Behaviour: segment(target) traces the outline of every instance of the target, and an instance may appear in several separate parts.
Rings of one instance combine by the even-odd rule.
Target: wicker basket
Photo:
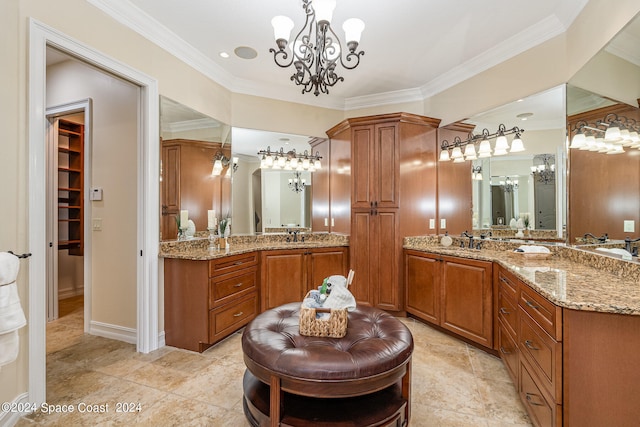
[[[311,308],[301,306],[299,318],[299,331],[300,335],[309,336],[337,338],[341,338],[345,336],[347,331],[348,316],[347,309]],[[329,319],[316,319],[316,313],[330,313]]]

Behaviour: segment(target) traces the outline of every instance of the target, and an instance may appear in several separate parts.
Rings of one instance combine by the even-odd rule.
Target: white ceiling
[[[296,23],[292,36],[303,26],[304,14],[301,0],[189,0],[88,0],[93,4],[202,71],[232,91],[334,108],[349,109],[402,101],[423,99],[547,40],[565,31],[585,5],[588,0],[397,0],[393,1],[339,0],[334,14],[333,23],[339,36],[343,37],[342,22],[351,17],[360,17],[366,25],[359,45],[365,52],[358,69],[337,71],[346,79],[332,88],[329,95],[300,94],[301,89],[289,80],[292,70],[277,67],[268,48],[275,47],[270,20],[277,15],[287,15]],[[258,52],[256,59],[246,60],[233,55],[234,48],[247,45]],[[218,55],[222,50],[232,55],[225,60]]]

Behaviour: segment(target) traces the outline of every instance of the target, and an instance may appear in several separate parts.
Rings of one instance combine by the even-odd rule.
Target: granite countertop
[[[405,240],[404,248],[437,254],[496,262],[510,271],[525,283],[558,306],[571,309],[634,315],[640,315],[640,264],[604,256],[564,246],[550,247],[553,255],[546,259],[528,257],[512,250],[519,245],[490,247],[478,250],[453,246],[445,247],[439,244],[437,240],[431,239],[410,238]]]
[[[348,236],[325,233],[305,234],[305,241],[291,242],[286,241],[287,235],[275,234],[252,236],[233,236],[229,238],[229,248],[209,250],[209,240],[205,238],[198,238],[190,240],[161,242],[160,246],[159,257],[166,258],[197,260],[208,260],[255,251],[286,249],[300,249],[344,247],[349,245]]]

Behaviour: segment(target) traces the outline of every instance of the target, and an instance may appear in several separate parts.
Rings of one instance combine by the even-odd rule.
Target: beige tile
[[[411,427],[489,427],[494,427],[494,425],[488,423],[486,419],[478,416],[451,411],[421,404],[422,403],[413,403],[410,424]]]
[[[526,413],[526,411],[517,394],[516,389],[512,382],[494,381],[489,378],[478,378],[477,381],[479,391],[485,404],[485,412],[487,417],[495,421],[511,425],[531,425],[530,420]]]
[[[228,366],[214,363],[206,369],[200,372],[192,378],[173,390],[173,393],[183,397],[200,401],[227,409],[232,409],[241,403],[243,394],[242,383],[242,376],[245,370],[244,366]]]
[[[221,426],[230,421],[230,412],[217,406],[209,405],[193,399],[188,399],[174,395],[169,395],[159,401],[148,411],[142,413],[140,419],[136,421],[138,425],[161,426]],[[236,413],[231,413],[231,417],[237,420]]]
[[[499,358],[474,347],[468,346],[471,363],[476,374],[480,378],[497,381],[507,382],[511,382],[511,378],[508,373],[503,361]]]

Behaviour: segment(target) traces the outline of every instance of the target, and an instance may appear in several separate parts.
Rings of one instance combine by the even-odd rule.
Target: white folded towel
[[[353,311],[356,307],[356,302],[355,298],[347,288],[346,286],[348,279],[341,276],[344,280],[338,280],[338,276],[331,276],[334,281],[331,291],[327,298],[322,305],[324,308],[341,309],[347,309],[347,311]]]
[[[19,341],[17,330],[26,325],[26,319],[22,310],[18,293],[17,286],[15,282],[19,271],[19,260],[15,255],[4,252],[0,253],[0,366],[12,362],[17,356],[19,349]]]

